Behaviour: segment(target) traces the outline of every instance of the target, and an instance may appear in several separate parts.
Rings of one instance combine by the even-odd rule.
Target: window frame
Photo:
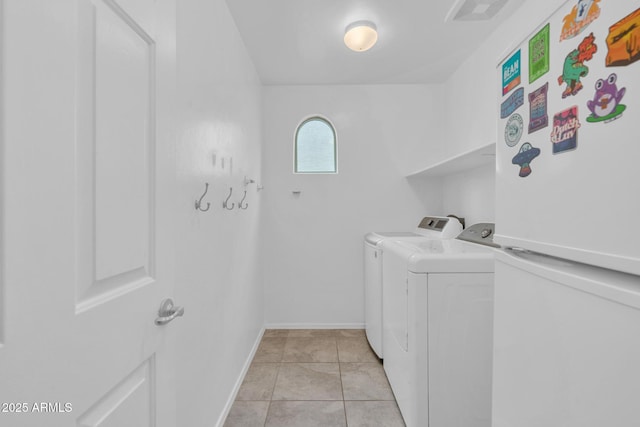
[[[299,122],[295,129],[293,141],[293,174],[314,174],[327,175],[338,174],[338,140],[336,128],[330,119],[321,114],[315,114],[308,116]],[[307,122],[318,120],[327,124],[333,133],[334,156],[334,171],[299,171],[298,168],[298,143],[297,145],[299,131]]]

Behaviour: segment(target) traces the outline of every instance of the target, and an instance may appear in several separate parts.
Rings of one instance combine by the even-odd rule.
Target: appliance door
[[[539,255],[506,251],[496,251],[494,332],[493,401],[493,427],[525,427],[558,426],[568,427],[637,426],[640,419],[640,362],[640,277],[573,263]]]
[[[606,59],[613,50],[610,44],[619,29],[613,25],[621,22],[620,44],[638,36],[639,28],[634,28],[632,12],[638,8],[637,2],[611,1],[605,5],[593,2],[591,7],[600,9],[599,16],[575,37],[560,41],[563,21],[577,4],[576,0],[563,3],[559,10],[537,29],[531,26],[532,33],[497,67],[497,78],[501,85],[510,59],[516,60],[520,51],[519,73],[522,83],[505,95],[497,88],[496,204],[496,229],[495,242],[503,246],[518,247],[584,263],[640,275],[640,227],[635,226],[636,219],[640,217],[638,166],[640,147],[638,140],[638,127],[640,123],[640,62],[624,66],[606,67]],[[588,71],[580,80],[580,92],[563,97],[568,84],[558,82],[569,55],[592,33],[597,50],[591,59],[583,62]],[[529,46],[545,34],[545,25],[549,23],[549,71],[529,84]],[[595,121],[589,105],[593,107],[598,94],[608,89],[615,92],[617,98],[610,100],[609,105],[623,111],[613,119]],[[527,160],[520,153],[534,153],[539,150],[537,157]],[[600,92],[596,90],[597,82],[602,82]],[[534,150],[527,151],[527,142]]]
[[[365,293],[365,328],[368,341],[371,347],[379,358],[383,358],[382,345],[382,251],[375,246],[365,241],[364,246],[364,271]]]

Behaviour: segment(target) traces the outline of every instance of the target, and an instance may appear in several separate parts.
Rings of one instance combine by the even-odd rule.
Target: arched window
[[[313,116],[303,121],[298,127],[295,134],[295,146],[294,173],[337,173],[337,143],[335,130],[331,123],[325,118],[317,116]]]

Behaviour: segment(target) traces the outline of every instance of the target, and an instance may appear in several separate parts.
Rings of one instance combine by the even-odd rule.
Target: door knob
[[[173,300],[169,298],[162,301],[158,313],[158,318],[155,319],[155,325],[164,325],[170,322],[176,318],[176,317],[183,316],[184,312],[184,308],[174,306]]]

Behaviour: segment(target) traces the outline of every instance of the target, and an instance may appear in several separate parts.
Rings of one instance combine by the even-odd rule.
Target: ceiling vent
[[[495,16],[503,7],[507,2],[507,0],[457,0],[445,18],[445,22],[456,21],[476,21],[489,20]]]

